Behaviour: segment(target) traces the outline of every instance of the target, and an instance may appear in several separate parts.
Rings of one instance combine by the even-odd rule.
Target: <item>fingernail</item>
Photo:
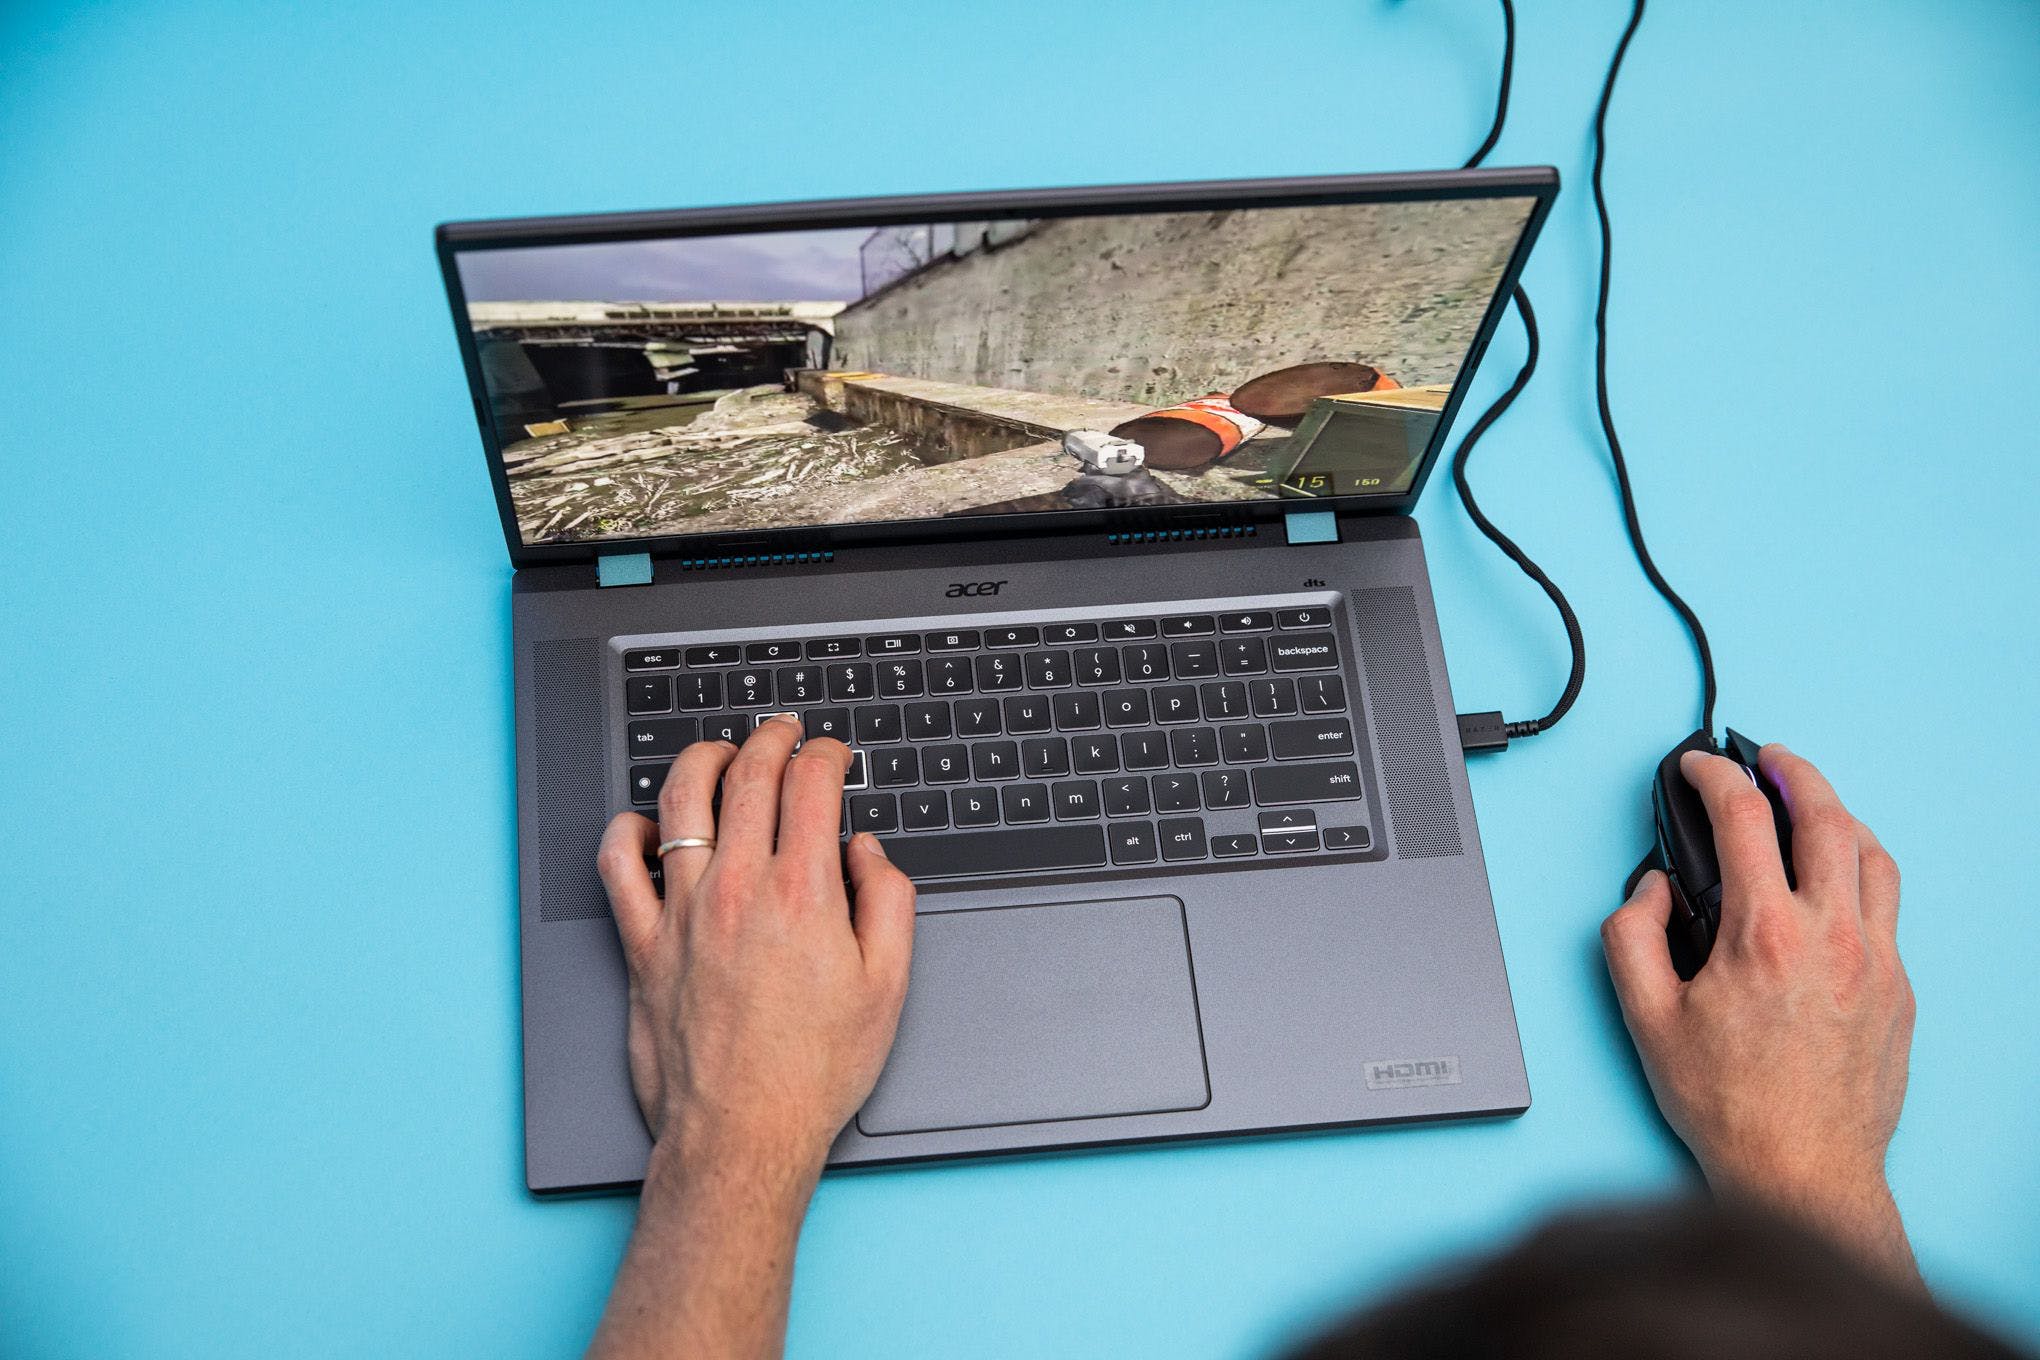
[[[791,723],[797,726],[802,722],[798,713],[789,712],[774,713],[771,720]]]

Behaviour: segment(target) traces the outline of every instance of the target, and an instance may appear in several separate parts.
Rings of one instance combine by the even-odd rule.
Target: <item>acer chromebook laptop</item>
[[[626,1074],[624,973],[593,859],[603,823],[620,808],[650,809],[673,755],[692,740],[741,737],[766,713],[789,710],[856,749],[845,827],[873,831],[921,886],[914,968],[896,1048],[871,1098],[832,1150],[835,1166],[1522,1111],[1529,1094],[1417,528],[1410,516],[1558,184],[1550,168],[952,195],[454,224],[438,228],[438,249],[512,561],[527,1177],[539,1193],[630,1187],[649,1149]]]

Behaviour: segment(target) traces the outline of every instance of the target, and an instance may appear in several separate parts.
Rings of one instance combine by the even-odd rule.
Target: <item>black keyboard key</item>
[[[1050,819],[1049,791],[1045,785],[1037,783],[1008,785],[1000,792],[1005,821],[1010,824],[1019,824],[1045,822]]]
[[[1064,623],[1043,626],[1043,639],[1047,644],[1063,646],[1096,641],[1099,637],[1099,627],[1092,623]]]
[[[868,701],[875,696],[875,680],[872,664],[863,662],[832,663],[825,667],[826,688],[829,700],[840,703]]]
[[[923,748],[921,761],[922,777],[925,782],[931,784],[965,783],[970,777],[969,750],[965,745],[944,743]]]
[[[625,669],[629,671],[664,670],[676,668],[679,664],[679,653],[673,648],[625,651],[623,658]]]
[[[896,795],[889,793],[866,793],[851,796],[848,800],[847,826],[853,832],[890,833],[899,830],[899,807]]]
[[[950,794],[952,818],[955,827],[978,827],[996,825],[999,819],[997,792],[986,788],[957,789]]]
[[[1166,734],[1157,730],[1125,734],[1121,740],[1123,765],[1128,771],[1165,768],[1168,763],[1168,754]]]
[[[1283,629],[1324,628],[1331,623],[1331,610],[1323,605],[1285,609],[1278,612],[1278,622]]]
[[[1131,641],[1155,638],[1158,634],[1157,624],[1152,620],[1132,619],[1106,621],[1102,626],[1102,638],[1108,642]]]
[[[971,698],[954,701],[955,732],[957,736],[966,738],[996,736],[1003,732],[1000,700],[987,698]]]
[[[946,652],[974,650],[981,645],[980,633],[974,629],[961,631],[931,632],[924,635],[925,644],[929,652]]]
[[[1320,848],[1319,833],[1314,830],[1307,830],[1267,833],[1260,836],[1264,853],[1277,854],[1315,852]]]
[[[1072,660],[1069,651],[1041,651],[1028,653],[1023,660],[1028,687],[1036,689],[1066,688],[1072,684]]]
[[[1193,774],[1172,772],[1154,775],[1150,781],[1155,810],[1160,813],[1171,813],[1197,810],[1200,806],[1200,794],[1197,776]]]
[[[1149,696],[1145,690],[1119,690],[1106,693],[1102,701],[1103,715],[1108,726],[1117,728],[1148,725],[1152,720]]]
[[[1175,678],[1187,680],[1205,678],[1219,674],[1217,644],[1208,641],[1174,642],[1170,647],[1171,660]]]
[[[747,664],[756,665],[801,660],[802,652],[801,644],[794,641],[769,641],[746,644],[744,648],[744,660]]]
[[[953,694],[966,694],[973,691],[974,683],[970,658],[956,656],[930,658],[926,664],[926,678],[927,692],[932,695]]]
[[[1371,848],[1371,829],[1366,826],[1325,827],[1322,832],[1323,848],[1327,850],[1363,851]]]
[[[1254,716],[1263,718],[1289,715],[1298,713],[1298,695],[1296,681],[1286,678],[1252,681],[1248,685],[1251,710]]]
[[[1329,633],[1307,633],[1289,637],[1276,637],[1271,648],[1273,669],[1278,672],[1290,672],[1329,668],[1337,665],[1337,654],[1333,636]]]
[[[946,701],[937,700],[906,704],[904,711],[904,726],[907,739],[918,741],[947,739],[953,735],[951,708]]]
[[[654,764],[639,764],[631,766],[628,778],[631,800],[635,805],[642,806],[655,804],[670,767],[670,762],[661,762]]]
[[[1105,838],[1101,826],[1070,824],[975,833],[944,833],[907,837],[887,844],[888,857],[904,872],[916,879],[997,875],[1044,870],[1062,870],[1097,867],[1105,863]]]
[[[1107,816],[1118,817],[1147,814],[1153,810],[1149,785],[1145,777],[1136,775],[1108,779],[1102,782],[1102,802]]]
[[[1040,645],[1041,637],[1039,628],[1031,626],[1009,626],[1005,627],[988,628],[983,631],[984,646],[991,648],[1011,648]]]
[[[851,762],[845,774],[844,785],[845,790],[858,790],[868,787],[869,772],[865,752],[853,749]]]
[[[1168,647],[1162,643],[1131,645],[1121,648],[1121,656],[1123,677],[1128,682],[1151,683],[1170,679]]]
[[[1306,713],[1341,712],[1347,707],[1342,679],[1335,675],[1305,677],[1299,683],[1302,711]]]
[[[831,737],[848,745],[853,743],[853,737],[850,710],[842,707],[827,707],[808,710],[802,714],[804,736],[808,738]]]
[[[1121,662],[1118,649],[1111,647],[1080,648],[1074,655],[1074,671],[1078,683],[1086,685],[1118,684],[1122,678]]]
[[[702,741],[724,741],[741,745],[751,728],[750,716],[724,713],[702,719]]]
[[[735,644],[712,644],[687,648],[684,653],[685,664],[689,667],[721,667],[737,665],[741,660],[741,649]]]
[[[1257,838],[1251,834],[1231,834],[1216,836],[1211,839],[1210,848],[1214,857],[1229,858],[1254,855],[1258,850]]]
[[[1199,726],[1177,729],[1170,734],[1174,763],[1179,766],[1200,766],[1217,764],[1219,757],[1218,746],[1213,729]]]
[[[1251,633],[1271,631],[1276,626],[1273,611],[1248,611],[1219,616],[1219,626],[1224,633]]]
[[[970,748],[972,768],[976,778],[982,782],[1017,778],[1020,774],[1018,746],[1013,741],[978,742]]]
[[[876,695],[887,699],[918,697],[924,692],[924,671],[920,660],[908,659],[896,661],[882,661],[875,664]]]
[[[772,672],[761,669],[745,669],[731,673],[728,678],[728,704],[733,707],[763,707],[773,703]]]
[[[666,676],[634,677],[626,681],[626,706],[630,715],[669,712],[673,707],[672,686]]]
[[[1292,811],[1264,811],[1257,814],[1257,827],[1263,834],[1301,830],[1317,830],[1316,815],[1314,810],[1306,808]]]
[[[1015,690],[1023,686],[1023,671],[1020,657],[1010,654],[982,654],[974,657],[974,673],[977,690],[987,692]]]
[[[1199,720],[1200,714],[1198,693],[1193,685],[1159,687],[1153,691],[1154,715],[1157,722],[1168,724],[1192,722]]]
[[[1248,698],[1245,684],[1238,681],[1209,682],[1200,686],[1202,712],[1206,720],[1214,722],[1231,721],[1246,717],[1249,711]]]
[[[826,697],[822,666],[811,665],[782,668],[774,674],[779,703],[786,704],[819,703]]]
[[[862,652],[861,639],[849,637],[834,638],[809,640],[805,645],[805,656],[810,659],[831,660],[860,656]]]
[[[1223,674],[1230,676],[1258,675],[1266,672],[1269,667],[1267,640],[1259,637],[1243,637],[1223,640],[1219,646],[1220,668]]]
[[[949,799],[940,791],[924,790],[902,794],[900,798],[901,828],[906,831],[925,831],[946,829],[949,824]]]
[[[1050,799],[1056,821],[1096,820],[1100,814],[1099,786],[1095,781],[1077,780],[1058,782],[1051,786]]]
[[[1217,631],[1212,616],[1176,616],[1159,620],[1159,635],[1164,638],[1204,637],[1213,635]]]
[[[1057,694],[1052,697],[1051,704],[1057,731],[1081,731],[1097,729],[1102,725],[1102,709],[1099,697],[1094,691],[1077,691]]]
[[[1052,717],[1048,697],[1039,695],[1025,695],[1008,698],[1003,702],[1006,730],[1014,735],[1048,732],[1052,725]]]
[[[1317,764],[1261,766],[1252,771],[1256,802],[1264,806],[1353,800],[1362,797],[1362,786],[1357,766],[1351,761]]]
[[[1119,769],[1118,737],[1107,733],[1074,738],[1071,744],[1073,769],[1077,774],[1105,774]]]
[[[694,718],[670,718],[631,722],[627,730],[627,750],[632,759],[675,756],[684,746],[698,740],[700,723]]]
[[[1020,742],[1022,772],[1026,777],[1035,779],[1063,777],[1071,773],[1071,758],[1068,740],[1061,737],[1039,737]]]
[[[1302,719],[1273,723],[1269,730],[1274,759],[1278,760],[1321,759],[1329,756],[1350,755],[1354,752],[1353,728],[1349,718]]]
[[[1178,862],[1204,859],[1207,853],[1206,833],[1203,819],[1195,817],[1163,819],[1157,828],[1162,857],[1165,861]]]
[[[864,647],[867,654],[874,657],[883,657],[891,655],[905,655],[919,653],[922,649],[921,635],[914,633],[871,635],[864,639]]]
[[[1134,822],[1112,826],[1108,832],[1112,863],[1116,865],[1145,864],[1154,863],[1157,858],[1157,844],[1153,824],[1145,822]]]
[[[1266,761],[1269,757],[1269,744],[1266,730],[1261,724],[1237,724],[1220,728],[1218,734],[1219,745],[1223,759],[1229,764],[1248,764]]]
[[[900,709],[892,705],[858,707],[853,714],[853,729],[859,746],[874,746],[904,740]]]
[[[920,782],[919,750],[911,747],[891,747],[869,753],[873,786],[878,787],[897,787],[911,785]]]
[[[1250,791],[1245,771],[1220,768],[1201,772],[1200,781],[1205,807],[1212,809],[1221,809],[1247,806],[1250,800]]]

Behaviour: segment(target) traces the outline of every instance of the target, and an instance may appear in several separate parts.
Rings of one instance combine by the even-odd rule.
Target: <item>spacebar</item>
[[[886,837],[883,846],[892,862],[914,879],[988,876],[1027,871],[1092,867],[1106,864],[1104,831],[1097,825],[1072,825],[996,831]]]

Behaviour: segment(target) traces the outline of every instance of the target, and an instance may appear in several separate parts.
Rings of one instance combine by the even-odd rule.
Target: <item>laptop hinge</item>
[[[1336,513],[1330,510],[1294,510],[1284,514],[1287,542],[1291,545],[1334,543],[1339,541],[1339,531]]]
[[[597,559],[598,583],[601,587],[647,585],[653,581],[653,563],[649,553],[635,553],[600,555]]]

